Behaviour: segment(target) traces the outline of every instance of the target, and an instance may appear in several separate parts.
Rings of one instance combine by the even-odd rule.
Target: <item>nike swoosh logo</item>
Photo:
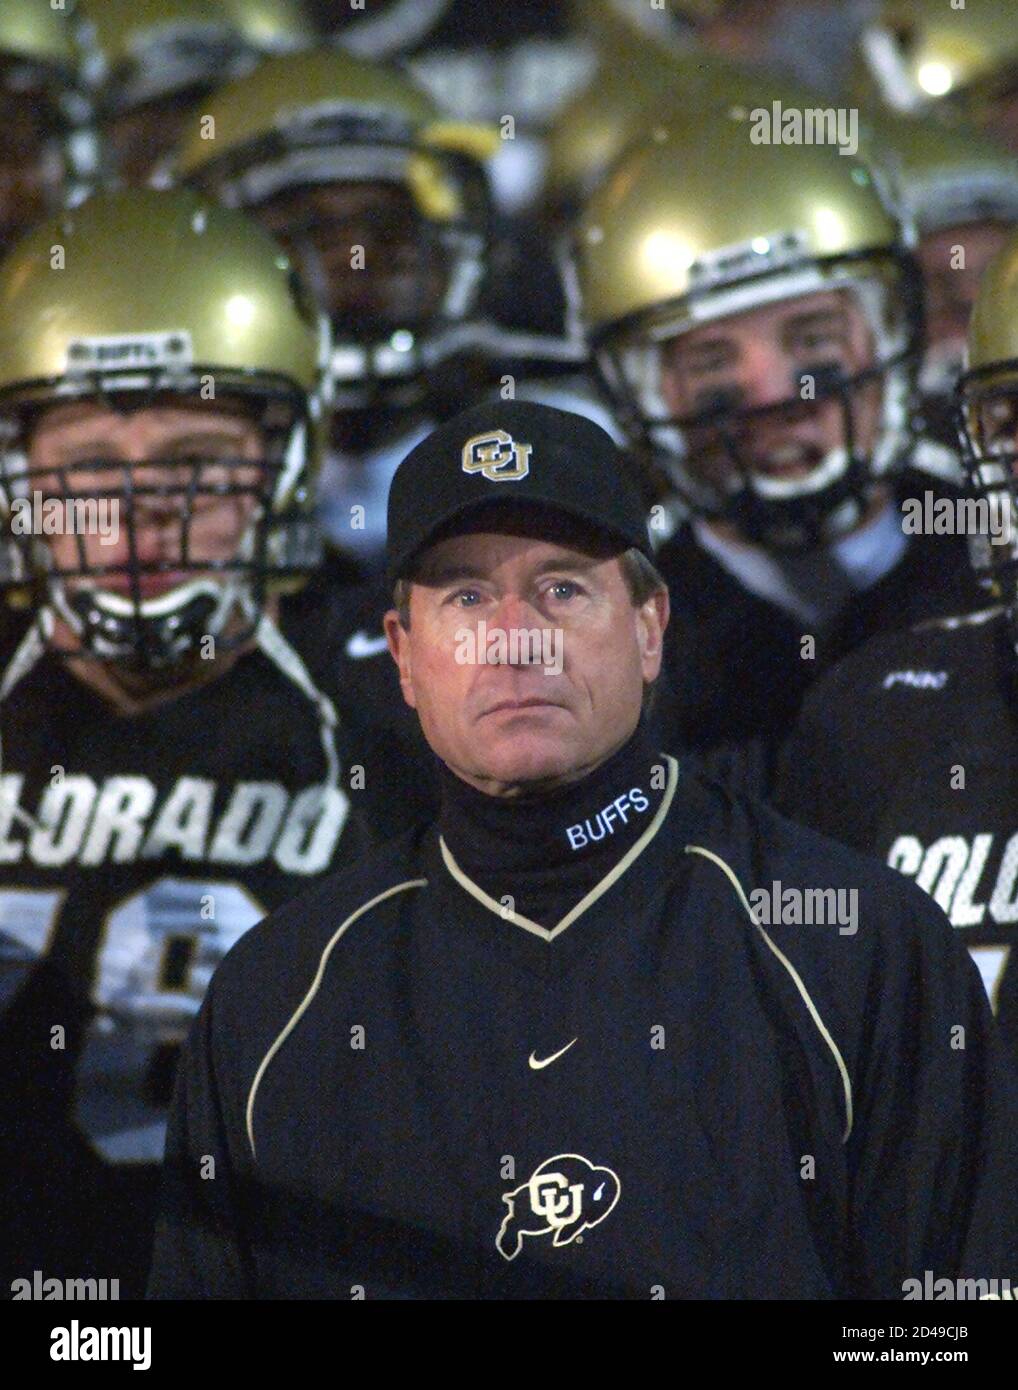
[[[361,659],[374,656],[387,650],[388,644],[385,636],[371,636],[362,629],[354,633],[348,640],[345,647],[347,655],[354,659]]]
[[[546,1067],[562,1056],[574,1045],[578,1038],[574,1038],[561,1049],[545,1059],[538,1060],[533,1051],[528,1058],[530,1068],[534,1070],[539,1070]]]

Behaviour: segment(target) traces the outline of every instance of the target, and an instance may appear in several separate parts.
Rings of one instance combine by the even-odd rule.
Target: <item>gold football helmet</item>
[[[1014,221],[1018,216],[1018,156],[970,125],[939,120],[935,116],[915,117],[868,110],[863,117],[861,145],[866,162],[882,169],[894,186],[896,198],[905,214],[913,220],[919,236],[968,222],[982,220]]]
[[[921,291],[907,233],[865,164],[829,145],[756,140],[769,106],[671,116],[620,160],[587,204],[576,228],[575,253],[580,310],[603,382],[633,443],[665,466],[680,495],[696,514],[732,521],[744,535],[775,548],[801,548],[842,534],[859,522],[877,479],[894,468],[909,441],[909,407],[921,334]],[[824,290],[846,290],[862,312],[872,341],[872,364],[858,369],[823,354],[788,385],[786,398],[750,408],[727,396],[681,417],[665,403],[669,346],[695,326]],[[841,444],[790,468],[754,469],[753,433],[789,429],[834,402],[841,408]],[[875,442],[865,453],[858,442],[859,400],[878,389],[880,402]],[[690,456],[690,433],[720,466],[711,473]]]
[[[663,5],[652,5],[643,0],[570,0],[571,17],[574,27],[609,52],[617,48],[620,42],[628,46],[638,39],[642,47],[648,42],[680,48],[694,41],[696,26],[717,17],[723,9],[727,0],[673,0]]]
[[[786,80],[757,72],[696,47],[682,52],[666,51],[655,45],[642,45],[637,62],[619,66],[616,54],[604,53],[591,80],[565,104],[548,134],[545,193],[551,207],[561,215],[571,216],[599,184],[623,151],[656,123],[667,123],[670,114],[697,113],[720,116],[756,105],[760,100],[815,104],[821,99]]]
[[[430,97],[398,71],[332,49],[275,57],[218,91],[188,118],[169,176],[254,214],[284,243],[330,314],[334,327],[333,372],[338,404],[350,408],[386,401],[398,405],[415,399],[426,376],[452,354],[470,346],[489,244],[491,213],[483,158],[497,147],[497,135],[489,128],[443,121]]]
[[[961,369],[964,335],[982,268],[1018,221],[1018,157],[977,130],[957,122],[946,123],[932,115],[914,117],[882,112],[867,114],[863,145],[866,161],[882,169],[894,186],[898,203],[914,224],[918,235],[917,255],[924,278],[928,340],[919,378],[920,413],[916,418],[916,430],[940,445],[957,450],[955,389]]]
[[[12,579],[32,582],[38,610],[62,617],[91,656],[150,668],[173,664],[191,653],[206,634],[236,642],[255,629],[270,588],[310,569],[318,560],[314,486],[328,414],[328,327],[281,249],[258,225],[189,191],[134,190],[99,194],[32,232],[0,263],[0,502],[10,518],[16,501],[45,491],[59,501],[87,498],[92,491],[115,500],[130,544],[125,562],[90,565],[80,544],[77,563],[59,567],[38,534],[10,530],[17,563]],[[223,457],[140,465],[101,457],[54,469],[31,463],[33,432],[42,415],[57,406],[87,402],[126,412],[153,405],[186,405],[200,411],[208,400],[257,424],[263,452],[254,463]],[[244,494],[251,513],[235,555],[213,564],[193,552],[195,516],[217,497]],[[143,495],[156,493],[179,520],[173,554],[141,557],[136,514]],[[154,575],[184,576],[153,599]],[[164,487],[138,481],[158,467],[168,477]]]

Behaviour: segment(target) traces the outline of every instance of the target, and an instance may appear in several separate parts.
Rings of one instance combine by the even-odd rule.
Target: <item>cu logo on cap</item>
[[[492,482],[520,480],[529,474],[529,458],[532,451],[532,445],[515,442],[510,434],[502,430],[493,430],[486,433],[473,436],[464,443],[462,454],[462,468],[465,473],[479,472]]]

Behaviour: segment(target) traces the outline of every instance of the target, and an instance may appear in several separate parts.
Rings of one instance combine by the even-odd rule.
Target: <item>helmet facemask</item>
[[[951,208],[941,208],[945,224],[923,231],[916,252],[924,277],[926,305],[927,343],[917,382],[917,431],[938,445],[957,450],[956,386],[963,370],[965,337],[983,270],[1008,237],[1018,209],[1018,181],[1011,180],[1009,205],[987,203],[984,208],[971,201],[965,214],[946,220]],[[962,266],[953,261],[960,247],[966,259]]]
[[[720,287],[698,291],[606,331],[595,346],[599,372],[627,430],[666,471],[683,502],[695,516],[732,523],[745,538],[776,550],[807,549],[851,532],[865,514],[879,480],[893,471],[910,443],[909,422],[915,364],[921,341],[921,289],[910,258],[862,256],[796,266]],[[695,414],[676,415],[669,409],[662,383],[666,345],[695,326],[835,288],[847,290],[861,309],[873,344],[873,363],[849,374],[841,363],[825,361],[821,349],[816,363],[798,365],[786,398],[749,408],[723,396]],[[783,431],[787,424],[790,443],[775,450],[797,464],[795,476],[768,476],[753,466],[752,443],[757,431]],[[834,404],[840,413],[840,444],[823,451],[796,438],[796,428]],[[875,441],[869,450],[862,448],[859,424],[862,392],[880,393]]]
[[[33,431],[46,407],[86,400],[123,413],[161,405],[201,407],[201,383],[211,376],[196,369],[194,378],[171,381],[159,373],[112,374],[56,389],[48,383],[10,393],[0,404],[5,435],[0,456],[0,501],[10,521],[11,581],[30,583],[45,637],[50,637],[54,618],[60,618],[75,638],[68,655],[89,657],[138,672],[162,670],[242,645],[252,637],[273,587],[312,568],[318,559],[317,537],[307,506],[309,422],[299,394],[288,382],[229,383],[217,372],[214,409],[227,409],[259,427],[263,445],[256,457],[234,456],[220,444],[206,457],[201,449],[138,461],[98,456],[30,462]],[[222,504],[225,497],[234,499],[237,536],[226,553],[216,529],[229,517]],[[83,532],[97,530],[112,540],[109,557],[103,554],[103,542]],[[45,534],[64,534],[59,555]],[[159,580],[169,573],[174,581],[168,589]]]
[[[969,558],[980,585],[1006,607],[1015,647],[1018,653],[1018,361],[997,364],[965,373],[959,384],[958,432],[963,461],[972,493],[987,502],[987,530],[968,537]]]

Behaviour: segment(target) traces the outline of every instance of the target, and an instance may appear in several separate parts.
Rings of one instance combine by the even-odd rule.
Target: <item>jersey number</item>
[[[107,913],[97,954],[91,999],[96,1009],[78,1075],[78,1121],[97,1149],[110,1161],[159,1161],[165,1132],[165,1112],[179,1047],[200,1004],[215,968],[236,940],[266,914],[263,907],[238,883],[196,881],[164,877],[123,898]],[[0,925],[6,980],[17,977],[46,951],[65,898],[61,890],[0,889]]]

